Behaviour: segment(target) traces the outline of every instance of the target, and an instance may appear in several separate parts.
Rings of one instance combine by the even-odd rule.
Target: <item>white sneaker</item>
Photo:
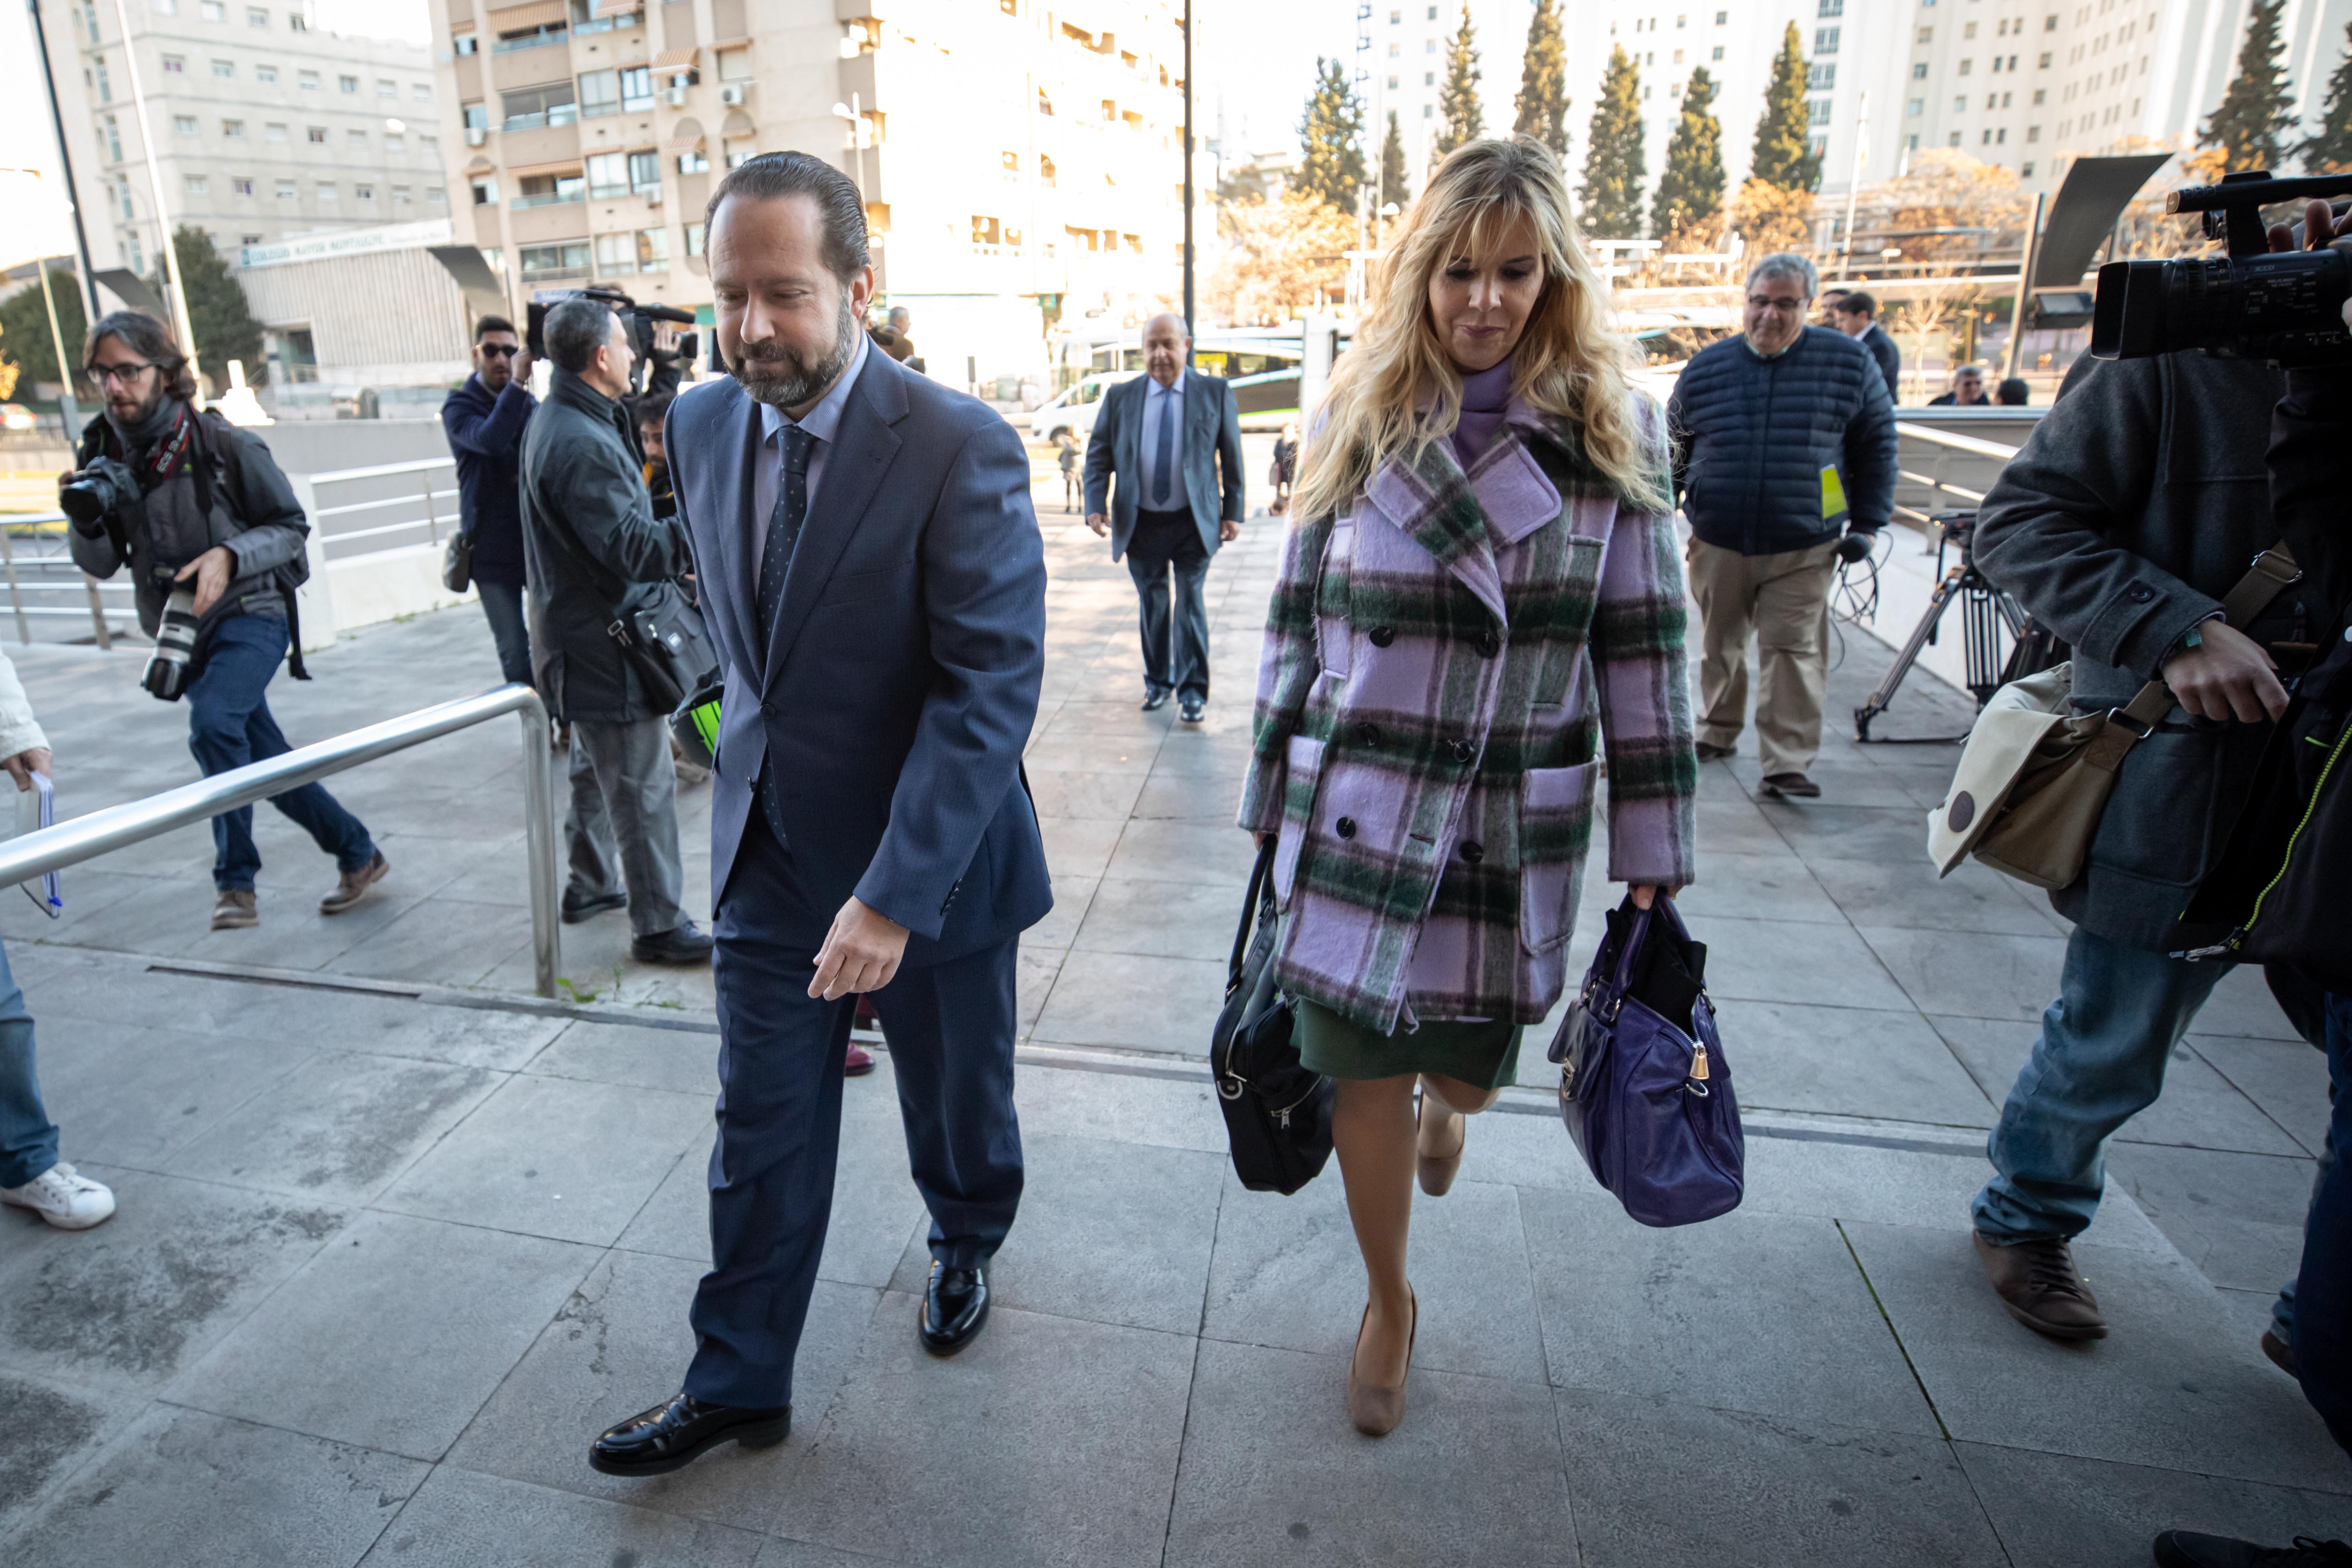
[[[113,1215],[117,1203],[110,1187],[79,1174],[72,1165],[60,1161],[31,1182],[18,1187],[0,1187],[0,1203],[37,1212],[50,1226],[68,1230],[81,1230],[95,1226]]]

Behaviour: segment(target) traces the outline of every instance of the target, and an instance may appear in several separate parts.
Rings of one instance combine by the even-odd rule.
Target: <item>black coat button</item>
[[[2150,602],[2155,596],[2155,591],[2147,585],[2134,585],[2126,595],[2133,603],[2143,604]]]
[[[776,716],[776,710],[772,703],[762,702],[760,709],[761,715],[765,719],[773,720]]]
[[[1460,763],[1466,764],[1474,761],[1477,754],[1477,749],[1473,743],[1465,740],[1458,740],[1451,744],[1450,751],[1454,760]]]
[[[1393,628],[1386,626],[1375,626],[1369,633],[1370,640],[1375,647],[1386,648],[1392,644],[1395,635]]]
[[[1485,855],[1483,847],[1478,842],[1472,840],[1465,840],[1460,846],[1460,855],[1468,864],[1476,865],[1482,862]]]
[[[1335,828],[1339,837],[1343,839],[1351,839],[1356,836],[1357,825],[1352,817],[1342,816],[1336,822]]]
[[[1500,652],[1503,646],[1502,638],[1496,631],[1490,627],[1481,632],[1475,644],[1476,650],[1482,658],[1493,658]]]
[[[1359,722],[1355,727],[1355,734],[1359,742],[1367,748],[1379,747],[1381,738],[1381,731],[1376,723],[1367,721]]]

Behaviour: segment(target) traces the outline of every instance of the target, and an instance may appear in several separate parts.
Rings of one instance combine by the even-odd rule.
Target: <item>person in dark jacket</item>
[[[643,472],[656,518],[665,520],[675,515],[677,509],[674,484],[667,463],[665,444],[666,419],[675,395],[668,394],[649,394],[637,401],[634,414],[645,458]]]
[[[608,631],[636,587],[666,582],[691,570],[688,541],[677,521],[654,518],[635,425],[623,401],[634,356],[623,321],[600,300],[574,297],[549,310],[543,337],[555,367],[550,398],[531,420],[521,450],[520,495],[538,688],[572,731],[571,803],[565,824],[570,872],[562,916],[575,923],[608,909],[626,907],[632,915],[632,955],[644,963],[707,963],[713,942],[682,910],[683,880],[676,816],[677,777],[669,752],[666,711],[653,702],[623,648]]]
[[[104,399],[104,411],[86,427],[79,455],[81,470],[106,461],[137,493],[116,510],[68,530],[69,551],[80,570],[100,579],[130,566],[142,628],[154,637],[172,602],[196,620],[184,676],[192,752],[207,777],[289,751],[266,701],[266,688],[290,647],[294,587],[307,577],[307,521],[290,486],[261,438],[192,405],[197,391],[187,358],[161,322],[138,311],[104,315],[89,331],[84,367]],[[364,826],[317,783],[270,798],[338,862],[339,882],[319,903],[321,914],[339,914],[355,906],[389,868]],[[252,807],[245,806],[215,817],[215,930],[249,928],[258,923],[256,879],[262,861],[251,834]],[[306,679],[296,643],[292,668]]]
[[[2227,838],[2285,697],[2270,645],[2306,640],[2325,611],[2307,582],[2289,584],[2242,628],[2221,621],[2221,600],[2281,534],[2269,505],[2264,455],[2282,377],[2260,361],[2210,358],[2190,350],[2154,358],[2076,362],[2055,402],[1982,502],[1973,557],[1985,574],[2072,647],[2072,703],[2084,713],[2120,708],[2152,679],[2169,685],[2177,705],[2125,755],[2081,877],[2050,899],[2072,926],[2060,989],[1988,1145],[1995,1174],[1972,1203],[1977,1250],[2005,1308],[2026,1327],[2064,1341],[2104,1337],[2108,1324],[2068,1248],[2099,1205],[2106,1141],[2160,1093],[2169,1057],[2229,964],[2168,956],[2220,938],[2177,921]],[[2284,1300],[2263,1349],[2281,1359],[2292,1306]],[[2314,1013],[2291,1000],[2292,975],[2269,975],[2292,1017]]]
[[[1759,261],[1748,279],[1744,336],[1713,344],[1694,357],[1680,374],[1667,411],[1675,443],[1675,488],[1693,531],[1688,555],[1690,584],[1703,618],[1701,760],[1728,758],[1744,723],[1748,689],[1746,647],[1752,630],[1760,647],[1757,721],[1766,794],[1810,798],[1822,793],[1807,773],[1819,749],[1826,663],[1828,595],[1838,559],[1860,560],[1892,513],[1897,442],[1888,386],[1869,350],[1839,331],[1802,324],[1819,278],[1809,259],[1782,253]]]
[[[1948,391],[1929,400],[1928,406],[1989,406],[1992,405],[1984,391],[1984,373],[1981,366],[1971,363],[1960,365],[1952,371]]]
[[[494,638],[504,680],[530,685],[532,665],[529,631],[522,601],[526,576],[517,479],[522,438],[537,402],[528,389],[533,359],[509,320],[488,314],[478,321],[473,355],[475,374],[446,398],[440,414],[457,469],[462,525],[472,540],[470,574]]]
[[[1832,303],[1830,313],[1832,327],[1858,342],[1870,353],[1884,375],[1891,401],[1899,402],[1900,352],[1895,342],[1876,322],[1878,306],[1874,297],[1864,290],[1846,290]]]

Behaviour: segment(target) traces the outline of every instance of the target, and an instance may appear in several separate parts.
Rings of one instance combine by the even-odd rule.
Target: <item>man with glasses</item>
[[[494,638],[504,680],[527,685],[532,682],[531,646],[522,601],[526,577],[518,477],[523,436],[537,403],[529,390],[533,358],[509,320],[487,314],[477,324],[473,360],[476,373],[446,397],[440,414],[457,469],[462,525],[471,540],[470,573]]]
[[[1822,792],[1808,773],[1819,751],[1827,660],[1828,596],[1839,560],[1861,561],[1892,512],[1897,441],[1887,381],[1864,344],[1834,330],[1803,324],[1819,278],[1811,260],[1780,253],[1761,260],[1748,278],[1744,335],[1703,349],[1682,371],[1669,405],[1676,492],[1694,533],[1688,548],[1689,581],[1703,620],[1699,758],[1728,759],[1745,723],[1748,692],[1747,645],[1756,636],[1760,665],[1756,718],[1765,795],[1812,799]]]
[[[89,331],[84,366],[105,402],[82,436],[78,479],[98,469],[119,493],[103,514],[73,523],[68,541],[78,567],[101,579],[129,564],[142,628],[154,637],[174,593],[185,591],[196,625],[184,675],[193,752],[208,777],[290,750],[266,703],[266,688],[291,646],[294,676],[307,679],[290,623],[296,587],[308,577],[307,520],[286,479],[259,437],[192,406],[197,390],[187,360],[161,322],[137,311],[119,311],[101,318]],[[319,904],[321,914],[337,915],[355,906],[389,868],[363,825],[315,782],[270,800],[338,861],[339,881]],[[215,931],[257,925],[256,879],[262,861],[251,833],[252,807],[245,806],[215,817]]]

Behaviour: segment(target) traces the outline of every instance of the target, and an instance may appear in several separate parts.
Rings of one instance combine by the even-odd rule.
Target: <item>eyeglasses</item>
[[[153,363],[130,362],[111,364],[92,364],[85,368],[94,382],[101,385],[116,383],[127,387],[135,384],[145,373],[157,368]]]
[[[1777,298],[1751,295],[1748,299],[1748,305],[1753,309],[1793,312],[1801,311],[1805,302],[1801,298]]]
[[[485,342],[478,345],[478,352],[487,357],[499,358],[512,357],[520,352],[520,346],[513,344],[497,344]]]

